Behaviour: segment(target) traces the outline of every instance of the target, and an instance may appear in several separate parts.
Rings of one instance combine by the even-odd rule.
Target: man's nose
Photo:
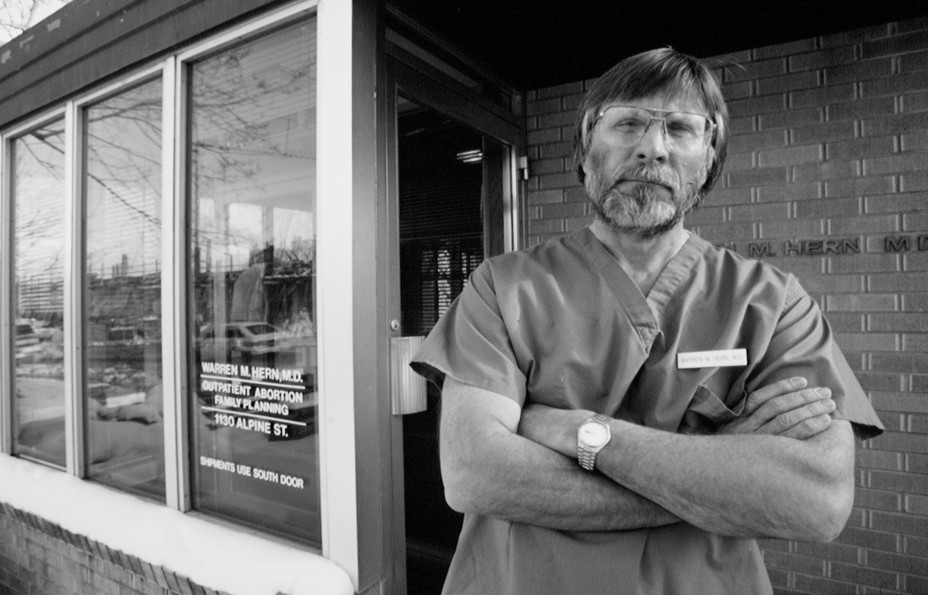
[[[663,119],[653,118],[636,146],[636,155],[639,161],[649,162],[654,161],[661,163],[666,162],[668,155],[668,150],[665,123]]]

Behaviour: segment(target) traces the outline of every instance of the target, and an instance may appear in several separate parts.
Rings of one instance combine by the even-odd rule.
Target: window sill
[[[354,591],[348,573],[332,562],[305,548],[280,542],[253,532],[180,512],[43,466],[6,455],[0,455],[0,501],[53,523],[75,534],[82,535],[151,564],[164,567],[205,587],[230,593],[267,593],[352,595]]]

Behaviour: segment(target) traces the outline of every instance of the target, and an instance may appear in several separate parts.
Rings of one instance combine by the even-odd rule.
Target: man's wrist
[[[584,421],[577,430],[577,459],[580,466],[587,471],[594,470],[597,455],[611,441],[611,418],[600,414],[595,414]]]

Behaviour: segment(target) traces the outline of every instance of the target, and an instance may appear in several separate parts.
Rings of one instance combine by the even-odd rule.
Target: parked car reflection
[[[310,351],[315,348],[315,338],[294,336],[277,326],[261,321],[248,321],[244,322],[232,322],[208,327],[203,330],[199,341],[200,361],[211,361],[278,366],[306,367],[308,363],[316,361]]]

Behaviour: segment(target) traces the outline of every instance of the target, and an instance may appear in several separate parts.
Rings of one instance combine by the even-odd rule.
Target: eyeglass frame
[[[643,110],[647,112],[651,115],[650,120],[635,144],[641,141],[646,135],[652,123],[656,120],[661,121],[661,129],[662,133],[665,138],[669,137],[666,125],[666,120],[669,115],[677,113],[698,116],[705,118],[707,125],[700,138],[703,142],[707,137],[711,139],[718,125],[709,115],[679,110],[667,110],[656,108],[649,108],[641,106],[618,104],[613,104],[600,110],[589,129],[592,131],[602,119],[607,111],[613,108],[630,108]],[[664,117],[656,117],[654,112],[661,112],[665,114]]]

